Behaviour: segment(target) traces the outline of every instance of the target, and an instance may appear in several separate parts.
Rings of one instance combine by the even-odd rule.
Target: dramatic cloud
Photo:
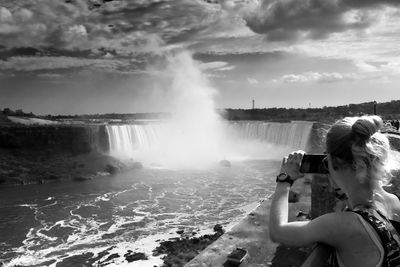
[[[25,46],[40,47],[53,47],[71,49],[98,49],[104,47],[115,50],[124,54],[131,53],[137,53],[147,49],[155,52],[161,45],[184,44],[188,41],[190,42],[198,36],[211,37],[217,30],[221,33],[235,30],[231,22],[225,19],[219,5],[205,3],[198,1],[183,0],[177,4],[173,1],[160,1],[156,0],[140,1],[130,1],[126,0],[114,1],[97,1],[99,2],[81,0],[67,1],[57,0],[13,1],[0,0],[0,44],[9,47],[21,47]],[[230,31],[224,31],[229,25]],[[246,29],[243,23],[242,29]]]
[[[141,97],[153,91],[160,103],[164,103],[165,83],[157,80],[164,80],[168,57],[179,51],[191,51],[201,70],[221,93],[216,98],[222,107],[242,107],[244,101],[249,102],[248,90],[266,105],[277,105],[280,98],[287,106],[287,90],[276,90],[292,88],[299,94],[293,98],[293,104],[306,96],[307,90],[314,89],[312,96],[320,94],[320,103],[341,97],[347,101],[347,93],[336,93],[347,85],[364,90],[385,84],[386,91],[374,90],[375,95],[388,98],[393,96],[400,78],[400,50],[397,45],[400,41],[400,1],[390,0],[0,0],[0,76],[2,81],[25,82],[37,80],[39,89],[45,91],[40,83],[57,82],[57,86],[48,86],[48,92],[52,94],[61,82],[66,84],[57,95],[62,103],[65,96],[73,97],[85,87],[88,91],[86,97],[98,96],[105,106],[111,101],[119,108],[119,102],[124,101],[129,109],[147,109],[152,106]],[[8,106],[5,96],[17,106],[22,98],[29,102],[24,93],[25,85],[13,91],[5,82],[0,87],[8,86],[9,90],[3,90],[0,97]],[[330,98],[322,88],[329,88],[335,95]],[[36,101],[37,110],[44,109],[42,102]],[[354,93],[353,99],[359,100],[360,93]],[[115,83],[122,84],[117,94]],[[86,105],[83,97],[79,105]],[[296,83],[308,83],[297,87]],[[135,105],[127,102],[136,100]],[[87,83],[84,87],[81,80]]]
[[[60,47],[64,46],[77,47],[87,41],[87,33],[85,25],[87,18],[90,18],[91,13],[86,2],[82,0],[76,0],[73,5],[62,1],[39,0],[35,1],[19,1],[13,5],[10,1],[7,5],[3,4],[0,8],[0,36],[2,45],[9,46],[50,46],[52,45]]]
[[[381,8],[387,6],[400,6],[400,1],[378,0],[304,0],[300,1],[296,0],[266,0],[261,2],[260,6],[256,9],[248,13],[245,17],[247,24],[254,32],[265,35],[268,40],[275,41],[288,41],[300,39],[322,39],[333,33],[343,32],[348,30],[359,29],[366,29],[375,22],[376,16],[376,12]]]

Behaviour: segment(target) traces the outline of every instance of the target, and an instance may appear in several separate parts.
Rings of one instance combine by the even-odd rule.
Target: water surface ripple
[[[0,189],[0,250],[5,266],[39,266],[43,265],[60,266],[89,263],[94,266],[121,265],[127,262],[123,256],[127,251],[144,252],[149,258],[148,262],[137,262],[137,266],[151,266],[163,263],[159,257],[152,257],[152,251],[159,241],[178,236],[175,230],[182,229],[188,232],[195,232],[199,235],[211,230],[214,225],[219,223],[226,227],[233,225],[261,200],[272,193],[274,183],[273,178],[280,162],[263,160],[257,161],[233,162],[231,169],[218,166],[207,170],[181,170],[147,169],[137,170],[111,177],[100,177],[93,180],[81,182],[71,182],[4,188]]]

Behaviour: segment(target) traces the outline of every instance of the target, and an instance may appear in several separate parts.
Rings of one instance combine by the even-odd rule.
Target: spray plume
[[[162,135],[158,137],[158,143],[156,147],[157,153],[152,152],[151,157],[153,161],[159,160],[168,166],[187,167],[191,167],[202,166],[217,162],[222,157],[220,148],[222,135],[222,122],[216,111],[213,99],[216,92],[200,69],[198,65],[192,58],[190,53],[185,51],[169,56],[166,71],[167,75],[172,79],[170,88],[172,95],[171,119],[160,126]]]
[[[110,140],[111,154],[120,158],[131,158],[147,165],[152,163],[170,168],[206,168],[217,163],[222,159],[237,160],[260,158],[265,159],[279,159],[285,154],[294,149],[304,148],[311,129],[312,124],[287,124],[256,122],[246,122],[230,123],[222,120],[217,113],[213,99],[216,92],[202,72],[199,65],[188,52],[180,52],[167,56],[168,63],[162,72],[158,72],[158,77],[163,76],[168,77],[163,82],[171,94],[171,118],[166,121],[141,125],[108,126]]]

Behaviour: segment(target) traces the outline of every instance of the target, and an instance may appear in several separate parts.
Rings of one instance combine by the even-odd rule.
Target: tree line
[[[389,102],[378,103],[374,101],[357,104],[353,104],[318,108],[279,108],[275,107],[271,108],[255,109],[220,109],[216,111],[224,118],[228,120],[254,120],[277,121],[305,120],[316,121],[333,121],[339,118],[347,116],[358,116],[366,114],[378,114],[385,120],[395,120],[400,118],[400,100],[393,100]],[[59,120],[66,119],[119,119],[124,121],[128,120],[149,119],[164,119],[170,117],[169,113],[162,112],[154,113],[118,113],[96,114],[70,115],[53,115],[37,116],[31,112],[27,113],[21,109],[13,110],[9,108],[4,108],[0,114],[7,116],[36,117]]]
[[[333,121],[339,118],[349,116],[359,116],[367,114],[376,114],[381,116],[385,120],[400,119],[400,100],[393,100],[389,102],[377,103],[375,101],[358,104],[353,104],[330,107],[325,106],[321,108],[308,108],[304,109],[298,108],[277,108],[251,109],[230,109],[220,110],[220,114],[227,120],[255,120],[278,121],[305,120],[318,121]]]

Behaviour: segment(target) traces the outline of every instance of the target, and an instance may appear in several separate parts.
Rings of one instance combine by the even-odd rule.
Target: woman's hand
[[[283,172],[287,174],[294,180],[295,180],[304,176],[304,174],[300,173],[300,166],[303,156],[305,152],[300,150],[295,152],[290,153],[288,157],[284,157],[281,165],[280,172],[281,173]]]

